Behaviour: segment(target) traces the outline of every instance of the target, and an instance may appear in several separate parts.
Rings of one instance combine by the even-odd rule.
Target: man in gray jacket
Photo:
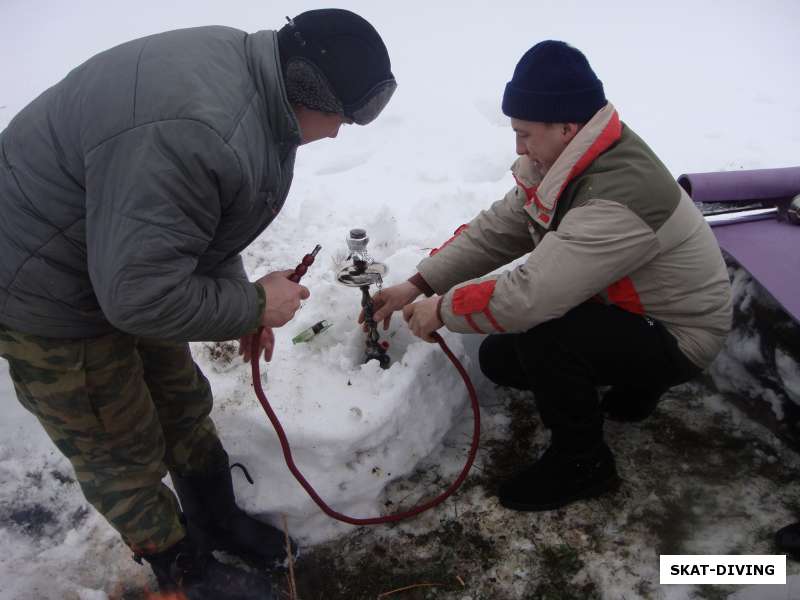
[[[272,329],[288,322],[309,290],[289,280],[282,270],[248,282],[239,253],[268,226],[282,208],[291,184],[296,149],[303,144],[336,135],[342,123],[368,124],[382,111],[396,87],[387,51],[374,27],[349,11],[326,9],[302,13],[279,31],[244,32],[224,27],[205,27],[167,32],[128,42],[91,58],[24,108],[0,135],[0,355],[8,360],[17,395],[71,462],[85,496],[118,531],[137,556],[149,561],[163,591],[179,591],[189,598],[272,598],[267,579],[216,562],[210,551],[224,549],[265,567],[286,557],[282,533],[244,513],[236,506],[227,457],[209,415],[213,403],[209,384],[190,356],[187,341],[245,339],[263,327],[258,353],[272,358]],[[170,472],[182,508],[161,479]]]
[[[596,496],[618,485],[614,458],[603,438],[603,417],[634,421],[648,416],[666,389],[685,381],[709,365],[722,346],[732,321],[730,285],[721,253],[701,214],[648,146],[620,120],[616,109],[606,100],[602,84],[581,52],[562,42],[544,41],[530,49],[519,62],[504,93],[503,108],[515,132],[518,158],[512,169],[517,185],[504,197],[457,231],[455,237],[418,265],[417,275],[376,295],[376,320],[387,322],[392,312],[401,308],[412,332],[426,340],[442,325],[455,332],[490,334],[482,343],[479,359],[482,371],[496,383],[533,391],[544,424],[551,430],[551,445],[537,461],[510,479],[499,490],[500,503],[511,509],[532,511],[554,509],[579,499]],[[527,254],[524,262],[499,274],[485,275]],[[596,387],[613,386],[600,403]],[[410,304],[422,293],[441,296]]]

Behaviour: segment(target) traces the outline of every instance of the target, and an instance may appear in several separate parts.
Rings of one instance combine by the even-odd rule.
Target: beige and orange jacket
[[[713,234],[698,209],[651,150],[632,130],[622,123],[610,102],[580,130],[541,181],[524,155],[511,167],[517,184],[507,195],[457,231],[457,235],[417,266],[420,275],[435,293],[442,294],[441,317],[449,330],[465,333],[521,332],[565,314],[570,309],[593,298],[660,321],[673,334],[685,355],[701,368],[707,367],[722,347],[731,324],[731,288],[725,264]],[[508,271],[485,277],[490,272],[529,253],[524,263]]]

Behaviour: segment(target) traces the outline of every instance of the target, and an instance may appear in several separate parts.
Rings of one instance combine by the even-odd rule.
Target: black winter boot
[[[149,563],[158,580],[159,590],[163,593],[182,594],[188,600],[276,600],[271,583],[263,577],[219,562],[209,553],[203,553],[187,537],[165,551],[155,554],[140,556]]]
[[[518,511],[540,511],[556,509],[579,499],[592,498],[618,487],[619,482],[612,453],[606,444],[602,442],[593,448],[576,451],[554,444],[549,447],[536,463],[516,475],[501,485],[498,496],[502,506]]]
[[[796,560],[800,560],[800,521],[784,527],[777,532],[775,536],[775,544],[779,551],[786,554],[790,557]]]
[[[249,516],[236,505],[230,469],[224,468],[211,473],[182,476],[170,473],[191,535],[198,540],[204,549],[225,551],[238,556],[257,567],[270,569],[283,563],[287,559],[285,534],[274,527]],[[292,553],[296,555],[296,545],[292,542]]]

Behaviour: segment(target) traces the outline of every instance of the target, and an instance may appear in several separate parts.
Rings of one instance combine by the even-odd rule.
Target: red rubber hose
[[[295,465],[289,443],[281,424],[269,403],[261,385],[261,379],[258,342],[260,338],[261,328],[258,333],[252,337],[251,363],[254,389],[258,398],[278,436],[287,466],[297,480],[323,512],[334,519],[354,525],[371,525],[395,522],[415,516],[440,504],[457,490],[466,478],[475,458],[478,449],[480,434],[480,412],[475,389],[464,367],[454,355],[438,333],[433,333],[432,336],[461,375],[469,394],[474,417],[473,437],[467,461],[459,476],[442,494],[423,504],[409,510],[381,517],[363,518],[356,518],[345,515],[330,508],[314,489]]]

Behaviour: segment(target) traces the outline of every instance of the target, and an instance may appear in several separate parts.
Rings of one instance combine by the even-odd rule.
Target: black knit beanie
[[[305,12],[290,20],[288,24],[278,31],[279,52],[289,101],[311,109],[342,114],[361,124],[372,121],[383,108],[396,88],[396,83],[391,68],[388,52],[380,36],[370,23],[355,13],[340,9],[321,9]]]
[[[585,123],[607,103],[602,84],[590,66],[585,56],[577,49],[561,41],[546,40],[537,44],[526,52],[516,66],[512,79],[506,86],[502,103],[502,110],[507,116],[528,121],[555,123]]]

